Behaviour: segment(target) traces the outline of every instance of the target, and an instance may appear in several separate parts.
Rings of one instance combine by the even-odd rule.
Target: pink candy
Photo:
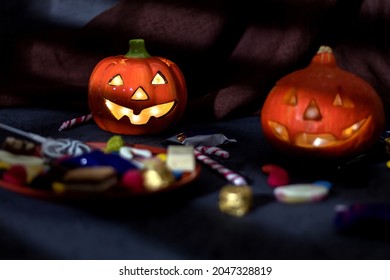
[[[287,171],[281,167],[271,164],[267,164],[262,166],[262,172],[268,174],[267,182],[270,186],[275,188],[276,187],[289,184],[290,178],[289,180],[289,175]]]
[[[10,183],[15,184],[23,185],[24,184],[27,182],[27,172],[25,167],[21,165],[16,164],[16,165],[11,166],[9,169],[4,172],[3,176],[3,180]]]
[[[143,176],[140,170],[136,169],[132,169],[127,171],[123,174],[121,181],[121,186],[130,189],[132,192],[137,193],[142,193],[144,190]]]

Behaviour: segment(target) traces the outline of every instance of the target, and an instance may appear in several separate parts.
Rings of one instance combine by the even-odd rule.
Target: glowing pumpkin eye
[[[108,84],[112,86],[122,86],[124,83],[122,78],[120,74],[115,75],[113,78],[112,77]]]
[[[157,73],[153,79],[151,83],[155,85],[160,84],[167,84],[167,81],[163,75],[159,72],[157,72]]]
[[[340,87],[338,87],[338,92],[333,102],[333,106],[335,106],[347,108],[352,108],[354,107],[354,103],[348,98],[349,97],[343,96],[343,89]],[[342,95],[343,97],[343,98],[341,97]]]
[[[291,87],[286,93],[284,97],[284,102],[289,105],[294,106],[296,106],[298,101],[297,98],[297,88],[295,87]]]

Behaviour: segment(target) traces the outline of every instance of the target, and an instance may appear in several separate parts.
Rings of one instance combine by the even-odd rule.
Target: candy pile
[[[332,185],[329,181],[318,181],[311,183],[301,183],[291,184],[288,172],[283,168],[277,165],[271,164],[263,165],[261,169],[263,173],[268,174],[267,183],[269,186],[273,188],[273,192],[275,197],[279,202],[288,203],[298,203],[315,202],[323,200],[327,196]]]
[[[194,150],[187,146],[185,152],[179,150],[180,160],[189,160],[185,170],[173,166],[178,153],[177,149],[167,149],[174,151],[169,153],[164,149],[158,149],[161,153],[153,153],[146,148],[136,148],[127,145],[120,136],[114,136],[102,147],[95,147],[91,145],[90,149],[76,155],[67,155],[55,158],[49,157],[42,151],[42,145],[8,136],[0,148],[0,175],[2,181],[22,187],[28,187],[36,189],[50,191],[54,194],[75,193],[97,193],[109,190],[124,191],[136,194],[155,192],[169,187],[188,173],[195,172]],[[168,159],[171,165],[167,164]]]

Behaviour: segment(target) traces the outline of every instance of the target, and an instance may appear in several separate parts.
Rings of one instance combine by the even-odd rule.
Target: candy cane
[[[92,119],[92,114],[87,114],[89,115],[86,115],[74,118],[66,121],[62,123],[62,124],[58,130],[58,131],[62,131],[63,130],[71,127],[77,124],[79,124],[87,122]]]
[[[230,155],[229,152],[222,149],[218,147],[212,146],[197,146],[195,149],[200,152],[205,154],[214,155],[221,158],[225,158],[223,159],[229,158]]]
[[[227,180],[235,185],[247,185],[247,182],[244,177],[229,169],[224,166],[206,155],[195,149],[194,152],[195,158],[200,161],[207,166],[216,171],[225,177]]]

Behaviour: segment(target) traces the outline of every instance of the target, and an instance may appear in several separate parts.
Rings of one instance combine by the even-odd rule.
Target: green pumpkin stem
[[[152,56],[147,52],[147,51],[145,47],[145,43],[143,39],[133,39],[129,40],[129,50],[124,56],[128,58],[147,58]]]

